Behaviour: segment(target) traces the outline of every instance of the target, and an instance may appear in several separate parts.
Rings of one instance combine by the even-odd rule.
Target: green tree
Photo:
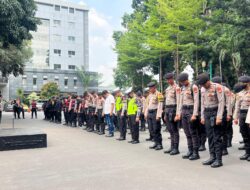
[[[40,98],[37,94],[36,92],[32,92],[32,93],[28,95],[27,99],[30,101],[35,100],[39,100]]]
[[[36,6],[34,0],[1,0],[0,3],[0,48],[0,70],[4,77],[12,73],[16,76],[23,73],[23,68],[25,63],[32,55],[30,51],[28,41],[32,39],[32,35],[31,35],[30,31],[36,31],[37,27],[36,25],[40,23],[39,19],[35,18]]]
[[[45,84],[44,84],[41,89],[41,93],[40,95],[41,99],[49,99],[53,97],[54,96],[58,96],[60,93],[59,86],[54,82],[49,82]]]

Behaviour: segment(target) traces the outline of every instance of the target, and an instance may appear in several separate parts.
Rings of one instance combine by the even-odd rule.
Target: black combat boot
[[[192,155],[189,157],[189,160],[196,160],[200,159],[198,148],[195,148]]]
[[[239,160],[248,160],[248,159],[250,156],[250,154],[247,153],[245,154],[239,158],[241,159]]]
[[[154,145],[150,146],[149,149],[154,149],[158,146],[157,145],[155,142]]]
[[[232,137],[229,137],[228,140],[227,145],[228,149],[230,147],[232,147]]]
[[[155,148],[156,151],[164,149],[163,148],[163,146],[159,144],[159,146],[158,144]]]
[[[220,160],[216,159],[211,165],[212,168],[217,168],[223,166],[222,161],[223,160]]]
[[[170,154],[170,153],[174,148],[174,146],[171,142],[171,147],[165,151],[164,150],[164,154]]]
[[[173,149],[170,153],[171,156],[176,155],[178,155],[180,153],[179,150],[179,145],[177,144],[175,144]]]
[[[210,155],[210,158],[207,160],[201,163],[204,165],[211,165],[215,160],[215,156],[214,155]]]
[[[229,154],[228,153],[227,149],[224,149],[222,152],[223,157],[224,156]]]
[[[189,158],[193,153],[193,149],[194,148],[190,147],[188,148],[188,152],[184,155],[181,157],[184,159],[189,159]]]
[[[199,151],[205,151],[206,149],[205,145],[201,145],[199,148]]]

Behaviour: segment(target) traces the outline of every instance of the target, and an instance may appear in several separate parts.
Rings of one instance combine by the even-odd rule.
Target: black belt
[[[176,105],[165,105],[165,108],[176,108]]]
[[[192,105],[184,105],[183,104],[182,109],[189,110],[193,109],[194,106]]]
[[[243,114],[247,114],[248,112],[248,110],[240,110],[240,113]]]
[[[157,112],[157,109],[152,109],[154,110],[148,110],[149,113],[153,113]]]
[[[203,111],[208,112],[213,112],[218,110],[218,107],[215,107],[211,108],[205,108],[205,110]]]

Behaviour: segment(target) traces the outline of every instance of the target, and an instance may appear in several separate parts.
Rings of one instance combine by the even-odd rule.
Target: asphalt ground
[[[116,133],[114,138],[107,138],[93,133],[89,133],[79,128],[71,128],[41,120],[43,114],[39,112],[38,119],[31,119],[27,114],[25,120],[15,120],[15,128],[38,128],[47,133],[48,141],[48,147],[40,149],[32,149],[0,152],[0,190],[114,190],[159,190],[163,189],[174,190],[232,190],[245,190],[250,188],[250,162],[239,160],[239,156],[245,152],[238,150],[240,137],[238,126],[234,126],[234,132],[233,147],[229,149],[229,155],[222,158],[224,167],[214,169],[209,166],[204,166],[200,163],[208,157],[208,151],[200,153],[201,159],[196,161],[183,160],[181,156],[187,150],[184,132],[180,131],[181,136],[180,141],[180,155],[174,156],[167,155],[160,151],[150,150],[148,147],[153,143],[144,141],[148,136],[148,132],[140,132],[140,144],[132,145],[124,141],[116,141],[115,139],[119,137],[119,133]],[[3,113],[3,121],[0,127],[5,128],[12,128],[12,113]],[[166,150],[169,146],[170,142],[168,133],[162,131],[163,137],[163,145]],[[129,134],[127,140],[131,140]]]

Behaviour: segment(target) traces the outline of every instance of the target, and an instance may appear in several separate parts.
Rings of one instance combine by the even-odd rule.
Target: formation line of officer
[[[206,141],[208,141],[209,157],[206,161],[202,162],[203,165],[209,165],[213,168],[217,168],[223,166],[222,157],[229,154],[227,149],[232,146],[233,132],[233,125],[239,125],[241,134],[243,141],[243,146],[238,149],[245,150],[245,154],[239,160],[250,160],[250,129],[249,125],[246,121],[247,114],[250,106],[250,76],[241,76],[232,90],[223,83],[221,77],[214,77],[211,81],[207,73],[200,74],[195,82],[191,82],[187,73],[182,73],[178,76],[176,82],[174,73],[167,73],[164,77],[168,85],[163,94],[157,90],[157,86],[155,82],[150,82],[147,89],[142,92],[130,88],[123,93],[120,89],[115,90],[112,95],[105,90],[101,93],[91,92],[86,92],[81,96],[72,95],[62,98],[54,97],[43,105],[46,120],[60,124],[61,122],[61,113],[63,110],[65,121],[64,125],[74,127],[78,126],[89,132],[94,132],[100,135],[104,135],[106,126],[108,125],[109,134],[105,137],[114,137],[114,128],[120,135],[117,141],[126,141],[128,128],[131,135],[129,143],[134,144],[140,143],[139,131],[145,131],[147,125],[149,137],[145,140],[154,142],[149,148],[159,151],[163,149],[162,140],[162,124],[165,124],[170,135],[170,141],[169,148],[163,152],[172,156],[180,154],[179,148],[180,138],[180,129],[183,128],[187,142],[187,151],[181,158],[192,161],[200,159],[199,152],[206,151]]]

